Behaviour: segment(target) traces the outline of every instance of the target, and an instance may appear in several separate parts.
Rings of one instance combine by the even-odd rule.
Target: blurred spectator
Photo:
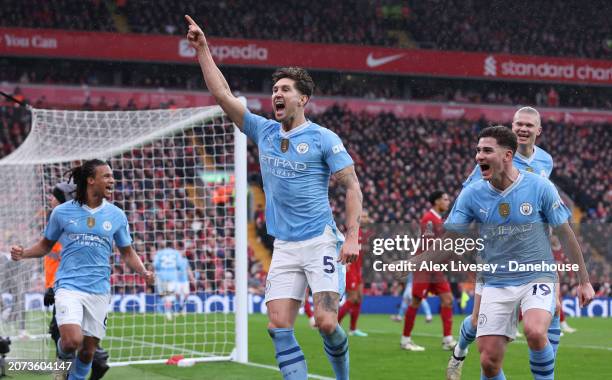
[[[199,127],[188,137],[181,134],[148,144],[125,153],[122,159],[112,159],[111,163],[117,178],[114,202],[126,211],[137,252],[141,253],[145,262],[151,262],[150,254],[156,250],[156,242],[169,241],[176,242],[178,250],[184,250],[196,277],[195,291],[233,292],[234,231],[232,218],[222,218],[213,201],[215,194],[224,182],[203,183],[197,173],[205,167],[204,157],[211,157],[214,169],[221,171],[233,161],[223,144],[210,151],[210,136]],[[340,107],[333,107],[321,114],[312,116],[312,120],[333,130],[341,137],[354,160],[362,188],[365,206],[373,223],[401,223],[413,225],[423,211],[429,208],[427,196],[432,189],[445,188],[452,195],[458,194],[462,183],[474,166],[474,139],[478,131],[490,123],[484,119],[474,122],[460,119],[443,121],[423,118],[399,118],[392,114],[356,114]],[[609,262],[612,209],[612,127],[608,124],[575,125],[567,122],[545,121],[538,144],[553,156],[555,163],[552,179],[583,209],[583,224],[577,230],[596,291],[600,294],[610,293],[610,266]],[[23,108],[4,102],[0,107],[0,156],[7,155],[22,143],[30,126],[30,114]],[[122,262],[113,264],[112,285],[115,292],[132,293],[142,290],[143,285],[129,275]],[[259,293],[263,291],[266,276],[260,264],[254,261],[250,250],[249,288]],[[378,276],[366,288],[367,294],[385,294],[398,291],[392,280]],[[338,213],[336,220],[342,225],[344,196],[331,180],[330,199],[333,210]],[[263,233],[264,214],[262,207],[257,207],[255,214],[259,232]],[[227,201],[222,212],[229,216],[234,214],[233,201]],[[575,284],[568,278],[564,288],[569,295],[573,293]],[[251,144],[249,162],[256,162],[257,151]],[[251,166],[250,178],[256,179],[259,175],[256,164]]]
[[[612,87],[561,85],[550,86],[534,83],[489,81],[460,79],[432,78],[328,72],[316,72],[315,96],[336,96],[372,99],[403,99],[445,102],[488,104],[534,104],[540,106],[612,109]],[[15,83],[86,85],[179,89],[204,89],[199,71],[196,67],[149,63],[117,63],[59,60],[50,65],[48,60],[9,58],[0,58],[0,80]],[[271,90],[270,79],[271,69],[223,67],[224,74],[236,93],[267,93]],[[113,108],[111,98],[87,105],[88,109],[105,110]]]
[[[188,13],[206,28],[208,35],[219,37],[367,45],[379,45],[389,47],[417,47],[428,49],[496,52],[537,55],[570,56],[609,59],[612,53],[610,38],[609,3],[605,0],[593,0],[586,2],[575,0],[558,1],[550,0],[536,2],[520,0],[511,3],[501,0],[441,0],[377,1],[359,0],[350,2],[317,0],[306,2],[298,0],[286,0],[281,7],[271,6],[270,2],[254,0],[232,0],[216,1],[176,0],[156,2],[154,7],[148,0],[121,0],[113,10],[127,21],[129,31],[138,33],[183,35],[186,30],[183,14]],[[42,0],[4,0],[0,13],[0,26],[113,31],[117,29],[110,12],[112,2],[95,0],[63,0],[50,2]],[[516,21],[517,15],[529,15],[529,20],[539,20],[517,26]]]
[[[102,31],[116,31],[114,24],[105,1],[97,0],[55,0],[51,1],[43,0],[3,0],[0,9],[0,26],[7,27],[44,28]]]

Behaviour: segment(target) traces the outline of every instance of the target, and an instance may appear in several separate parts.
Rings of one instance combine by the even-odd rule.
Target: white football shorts
[[[189,282],[177,282],[176,285],[176,292],[177,294],[186,295],[190,293],[190,289]]]
[[[529,283],[524,285],[499,288],[485,286],[483,289],[477,326],[477,337],[489,335],[502,335],[515,340],[517,331],[519,308],[524,314],[527,310],[534,309],[542,309],[548,311],[553,315],[556,307],[555,283]]]
[[[310,286],[312,294],[327,291],[338,293],[340,297],[344,294],[345,286],[345,269],[343,264],[337,262],[343,239],[342,235],[335,231],[328,225],[322,235],[303,241],[293,242],[276,239],[274,243],[274,251],[271,264],[266,282],[265,303],[277,299],[294,299],[300,301],[304,299],[306,287]]]
[[[177,285],[176,281],[163,281],[156,278],[156,290],[159,295],[163,296],[176,293],[175,292],[176,286]]]
[[[59,289],[55,294],[56,319],[59,326],[67,324],[76,324],[80,326],[84,336],[91,336],[100,339],[104,338],[106,334],[107,313],[109,308],[110,300],[110,294],[94,294],[73,290],[63,289]]]

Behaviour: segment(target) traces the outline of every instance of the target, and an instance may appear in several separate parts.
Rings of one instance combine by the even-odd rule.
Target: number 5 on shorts
[[[323,259],[323,264],[326,268],[323,271],[330,274],[335,272],[334,258],[330,256],[324,256]]]

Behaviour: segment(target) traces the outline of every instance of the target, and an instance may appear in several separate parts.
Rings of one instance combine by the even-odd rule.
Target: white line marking
[[[236,363],[238,364],[242,364],[256,367],[268,369],[273,370],[280,372],[279,368],[275,366],[266,365],[258,363],[250,362],[246,363]],[[334,378],[327,377],[319,375],[313,374],[308,374],[308,377],[313,379],[326,380],[334,380]]]
[[[125,341],[133,343],[141,344],[142,346],[149,347],[163,348],[170,349],[201,356],[213,356],[200,351],[191,350],[175,346],[168,345],[137,340],[126,338],[108,336],[104,339],[108,340],[112,340]],[[245,363],[233,362],[235,363],[273,370],[280,372],[279,367],[252,362]],[[332,378],[314,374],[308,374],[309,378],[321,380],[335,380]],[[109,349],[113,349],[110,346]]]

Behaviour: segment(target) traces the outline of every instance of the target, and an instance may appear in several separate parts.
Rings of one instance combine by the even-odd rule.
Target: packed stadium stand
[[[183,34],[185,24],[182,15],[186,13],[198,16],[210,35],[224,37],[349,44],[381,45],[391,47],[416,47],[428,49],[501,52],[517,54],[610,58],[612,53],[612,43],[608,12],[591,12],[591,9],[605,9],[605,0],[590,0],[591,7],[585,7],[583,2],[575,0],[561,2],[550,0],[536,3],[524,0],[512,2],[476,0],[470,1],[449,0],[433,1],[371,1],[341,2],[288,0],[283,3],[285,7],[275,7],[266,2],[254,0],[226,1],[191,1],[179,0],[159,2],[153,6],[147,0],[87,1],[68,0],[28,2],[10,0],[4,1],[0,16],[0,26],[7,26],[131,32],[153,34]]]
[[[612,89],[608,87],[580,87],[559,84],[503,83],[491,81],[388,76],[370,76],[362,74],[317,73],[315,96],[336,96],[362,98],[374,100],[394,99],[481,104],[532,104],[536,106],[600,109],[612,109]],[[156,64],[116,63],[111,66],[98,62],[63,60],[49,66],[49,60],[17,59],[0,59],[0,81],[24,84],[63,84],[97,86],[113,86],[164,89],[185,89],[198,90],[203,88],[200,71],[190,66],[180,66],[168,71],[168,65]],[[269,79],[271,71],[266,69],[252,70],[247,74],[244,69],[229,67],[224,70],[231,87],[238,93],[267,93],[270,87]],[[123,105],[115,105],[115,99],[106,99],[103,104],[87,105],[97,109],[119,109]]]
[[[341,136],[355,161],[364,197],[364,204],[373,222],[414,224],[424,210],[430,208],[426,197],[434,189],[444,189],[451,194],[458,194],[462,183],[474,167],[473,137],[479,130],[491,123],[484,120],[473,122],[461,119],[444,121],[424,118],[399,118],[392,114],[357,114],[340,107],[334,107],[323,113],[312,117],[314,121],[330,128]],[[556,158],[552,179],[584,210],[583,245],[585,256],[590,263],[593,281],[601,292],[609,292],[610,267],[598,252],[604,253],[608,248],[603,240],[597,238],[612,220],[611,158],[609,154],[612,139],[610,124],[574,125],[570,123],[548,121],[543,124],[543,133],[538,144]],[[150,200],[134,199],[136,192],[119,192],[115,202],[131,213],[131,229],[135,235],[136,250],[143,253],[146,262],[151,262],[152,253],[158,248],[153,242],[167,240],[177,242],[178,248],[185,249],[196,276],[196,283],[192,284],[193,290],[203,291],[222,288],[228,273],[221,267],[225,256],[233,253],[216,250],[216,246],[232,246],[222,241],[233,237],[224,236],[224,227],[211,224],[212,218],[195,211],[183,212],[187,207],[169,203],[164,195],[156,193]],[[3,156],[9,153],[27,136],[30,121],[28,110],[6,103],[0,109],[0,144]],[[176,192],[184,191],[185,185],[183,178],[194,177],[180,174],[176,168],[203,166],[187,146],[177,146],[174,154],[166,160],[165,170],[177,170]],[[140,291],[144,285],[134,286],[134,276],[126,272],[125,264],[115,264],[112,280],[115,291],[129,293]],[[262,294],[265,274],[261,263],[256,262],[251,251],[249,269],[253,276],[248,283],[254,292]],[[388,294],[402,289],[391,279],[379,277],[366,286],[370,294]],[[260,184],[257,149],[254,145],[249,145],[249,177],[252,183]],[[132,168],[133,177],[142,178],[144,189],[155,188],[152,178],[156,168]],[[258,234],[264,245],[271,249],[271,241],[265,230],[265,217],[259,208],[255,213]],[[344,202],[342,192],[332,182],[330,197],[334,210],[342,210]],[[150,225],[146,216],[152,208],[165,215],[156,220],[165,220],[169,227]],[[176,236],[158,236],[154,231],[176,231],[177,222],[186,228]],[[196,233],[188,227],[198,221],[203,227]],[[153,152],[134,150],[131,154],[139,157]],[[567,278],[566,291],[571,292],[574,279]],[[340,212],[337,218],[341,224],[344,217]],[[191,161],[187,166],[183,160]]]
[[[0,26],[9,26],[29,28],[47,28],[77,30],[106,31],[116,31],[114,23],[105,1],[89,1],[61,0],[49,2],[44,0],[24,1],[16,1],[10,0],[2,3],[0,10]]]
[[[502,124],[509,127],[516,109],[531,105],[542,114],[542,132],[535,143],[552,155],[555,164],[550,178],[573,213],[570,220],[581,249],[597,300],[581,310],[578,276],[575,272],[559,272],[562,309],[579,332],[562,343],[561,371],[569,370],[568,358],[589,353],[574,371],[610,372],[597,363],[609,350],[607,319],[599,325],[578,316],[612,317],[612,30],[610,1],[399,0],[310,1],[214,0],[3,0],[0,9],[0,90],[15,98],[0,96],[0,160],[19,149],[31,131],[33,114],[28,108],[86,111],[148,111],[137,114],[180,114],[183,108],[214,106],[217,100],[206,88],[193,44],[186,39],[186,13],[203,28],[212,56],[233,92],[255,113],[273,120],[270,103],[271,75],[278,66],[304,66],[314,79],[315,88],[305,112],[307,118],[338,134],[353,160],[369,221],[360,226],[363,286],[358,303],[364,314],[359,325],[375,338],[388,329],[399,339],[399,325],[386,313],[397,313],[407,283],[391,271],[372,270],[375,259],[387,263],[406,258],[399,250],[385,249],[384,256],[372,255],[372,238],[393,230],[410,237],[426,237],[418,220],[431,206],[428,197],[437,189],[448,193],[452,207],[475,163],[477,134],[485,127]],[[161,316],[166,291],[136,275],[116,249],[111,256],[109,333],[103,342],[114,364],[169,362],[178,354],[218,360],[194,344],[212,345],[215,355],[237,359],[238,343],[230,354],[224,351],[235,338],[250,336],[249,362],[274,369],[259,351],[264,345],[252,331],[244,335],[239,313],[250,314],[247,323],[258,323],[264,338],[265,297],[275,238],[268,234],[259,150],[250,139],[247,146],[248,196],[236,196],[240,174],[234,163],[234,128],[228,116],[216,113],[181,119],[177,128],[140,136],[107,155],[115,177],[112,202],[125,211],[134,248],[147,268],[158,272],[154,257],[162,248],[174,248],[186,257],[189,269],[189,301],[177,286],[173,317]],[[465,314],[474,306],[476,272],[449,271],[446,275],[452,285],[455,333],[462,337]],[[31,315],[42,309],[42,265],[31,259],[21,286],[0,295],[0,314],[8,313],[6,294],[30,297]],[[87,150],[96,144],[94,135],[117,135],[105,127],[124,112],[80,112]],[[436,360],[439,332],[422,317],[415,339],[428,345],[427,374],[410,374],[423,379],[446,364]],[[351,336],[351,377],[378,378],[384,373],[361,371],[373,351]],[[328,197],[340,232],[345,232],[345,190],[331,177]],[[60,169],[76,163],[74,154],[60,163],[53,158],[31,172],[35,180],[43,170],[42,190],[61,176]],[[388,367],[422,367],[422,359],[399,349],[396,340],[383,342],[403,356],[386,355]],[[247,306],[240,305],[244,281],[239,241],[247,234]],[[36,222],[27,228],[37,233],[48,219],[47,201],[36,201]],[[0,263],[10,260],[9,246],[17,239],[15,230],[7,229],[0,243]],[[557,262],[570,262],[550,228],[553,256]],[[442,315],[441,300],[428,290],[435,320]],[[123,132],[135,125],[158,126],[146,118],[139,122],[119,120]],[[315,377],[327,378],[318,362],[309,358],[309,369]],[[523,375],[507,370],[510,377],[528,378],[526,357],[517,362]],[[474,349],[474,364],[466,363],[464,378],[479,376]],[[457,258],[466,264],[478,261],[476,251]],[[525,351],[525,345],[512,344],[508,352]],[[248,215],[247,233],[237,215]],[[210,375],[214,362],[194,378]],[[296,331],[309,328],[298,316]],[[7,318],[0,315],[0,339],[5,335],[2,324]],[[348,292],[341,302],[350,305],[352,295]],[[176,126],[170,116],[162,125]],[[61,134],[52,143],[61,148]],[[0,282],[6,288],[10,274]],[[227,371],[229,378],[243,378]],[[37,181],[27,186],[38,189]]]
[[[196,15],[211,36],[342,44],[377,45],[399,47],[610,59],[612,50],[607,12],[589,13],[578,1],[562,2],[547,1],[545,6],[524,1],[514,3],[446,0],[422,2],[374,1],[342,2],[286,2],[295,12],[269,6],[259,1],[162,1],[154,7],[142,0],[25,2],[7,0],[0,11],[0,27],[15,27],[181,35],[185,32],[183,13]],[[473,167],[473,136],[490,121],[440,120],[424,118],[399,118],[392,114],[354,113],[339,106],[312,117],[315,121],[337,132],[344,140],[355,160],[363,188],[364,202],[374,223],[413,223],[427,207],[428,192],[439,187],[457,195],[462,182]],[[375,100],[402,99],[481,104],[531,104],[538,107],[562,107],[612,109],[611,87],[603,86],[487,81],[455,78],[451,79],[335,72],[318,72],[315,96],[341,96]],[[592,227],[583,229],[585,255],[590,258],[592,250],[605,252],[608,247],[598,244],[599,223],[612,222],[611,149],[610,125],[603,123],[574,125],[570,122],[546,121],[538,144],[549,151],[556,160],[552,180],[581,208],[583,217]],[[0,59],[0,81],[23,84],[105,86],[180,89],[202,89],[201,73],[195,66],[174,66],[171,71],[166,64],[62,60],[50,65],[47,60],[5,57]],[[180,242],[179,248],[186,250],[196,276],[193,291],[222,287],[228,275],[216,258],[230,253],[215,251],[216,240],[229,238],[197,212],[178,215],[168,210],[182,208],[157,202],[168,224],[203,222],[202,233],[169,237],[150,236],[150,228],[144,215],[147,205],[140,199],[131,225],[147,262],[156,248],[151,242],[158,238]],[[5,103],[0,109],[0,157],[6,156],[20,145],[29,131],[30,117],[25,108]],[[267,93],[271,69],[228,67],[223,70],[236,93]],[[134,283],[123,264],[115,264],[112,283],[117,292],[139,292],[144,284],[129,288],[122,285]],[[137,109],[136,103],[120,104],[117,100],[103,98],[93,102],[87,101],[79,107],[85,110],[104,110]],[[260,262],[250,260],[250,285],[254,293],[262,293],[266,274]],[[273,239],[266,233],[263,209],[255,210],[255,230],[262,244],[270,251]],[[593,277],[609,291],[609,264],[594,259]],[[261,185],[256,147],[249,145],[249,176],[251,183]],[[381,280],[368,286],[370,294],[387,293],[400,289],[395,283]],[[24,99],[17,89],[13,95],[38,107],[49,106],[44,98]],[[343,203],[342,194],[332,187],[332,204],[337,211]],[[518,24],[517,14],[528,15],[538,28]],[[119,197],[115,202],[126,207],[136,201]],[[134,174],[144,178],[153,168],[142,168]],[[236,9],[241,9],[239,22],[226,22],[235,17]],[[184,191],[185,183],[177,181],[175,191]],[[162,108],[174,106],[170,103],[161,104]],[[210,265],[214,270],[197,266]]]

